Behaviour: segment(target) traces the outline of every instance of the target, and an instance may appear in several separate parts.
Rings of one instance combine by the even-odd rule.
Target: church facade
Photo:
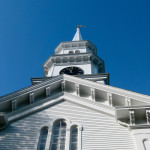
[[[80,31],[81,26],[77,26],[77,30],[72,41],[62,42],[55,48],[55,55],[50,56],[43,65],[44,77],[34,78],[31,79],[32,85],[7,95],[0,97],[0,150],[83,150],[150,150],[150,96],[144,95],[137,93],[110,86],[109,83],[109,74],[105,72],[105,68],[104,61],[97,56],[97,48],[89,40],[83,40]]]

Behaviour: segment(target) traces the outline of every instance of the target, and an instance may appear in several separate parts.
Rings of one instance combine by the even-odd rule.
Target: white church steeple
[[[90,41],[86,40],[82,40],[82,37],[80,32],[80,28],[86,26],[78,25],[77,26],[77,30],[72,41],[68,41],[62,42],[56,47],[55,51],[55,55],[52,55],[43,65],[44,74],[46,77],[57,76],[61,74],[78,75],[90,75],[94,74],[103,73],[105,72],[104,65],[104,61],[100,58],[97,55],[97,49]]]

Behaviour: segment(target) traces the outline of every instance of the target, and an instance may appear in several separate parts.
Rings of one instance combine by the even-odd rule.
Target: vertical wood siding
[[[41,111],[9,124],[9,126],[4,130],[0,132],[0,150],[35,150],[38,141],[40,129],[41,127],[46,125],[51,124],[52,120],[59,117],[63,118],[67,118],[73,122],[77,122],[83,126],[82,137],[82,150],[136,150],[135,142],[131,133],[128,129],[116,123],[115,119],[108,116],[80,106],[71,103],[66,101],[63,102],[52,107]]]

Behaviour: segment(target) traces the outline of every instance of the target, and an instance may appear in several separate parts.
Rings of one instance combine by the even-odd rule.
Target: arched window
[[[80,53],[80,51],[78,50],[76,50],[75,53]]]
[[[78,148],[78,129],[77,125],[73,125],[71,128],[70,135],[70,150],[77,150]]]
[[[40,132],[40,134],[38,146],[38,150],[45,150],[46,143],[48,132],[48,127],[43,127]]]
[[[66,124],[65,120],[61,119],[63,120],[59,120],[55,122],[53,126],[52,141],[51,146],[51,150],[65,150],[66,133]]]
[[[145,150],[149,150],[150,148],[150,141],[147,139],[146,138],[143,142]]]
[[[73,51],[69,51],[69,54],[73,54],[74,52]]]

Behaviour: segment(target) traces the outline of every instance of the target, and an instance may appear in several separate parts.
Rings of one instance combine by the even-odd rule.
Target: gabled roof
[[[36,84],[7,95],[0,97],[0,112],[5,112],[9,123],[30,114],[65,100],[75,103],[84,107],[87,107],[94,110],[108,115],[116,118],[120,122],[124,122],[124,120],[130,119],[129,115],[128,115],[124,116],[120,114],[125,111],[127,107],[134,111],[136,105],[136,113],[139,110],[145,111],[150,108],[150,96],[148,96],[129,91],[121,89],[107,85],[105,85],[77,77],[72,76],[68,75],[60,75],[62,76],[57,76]],[[129,102],[130,99],[130,104],[125,102]],[[115,117],[119,114],[119,117]],[[129,124],[126,121],[125,124]],[[129,112],[125,113],[129,114]],[[0,120],[0,124],[2,124],[1,122]]]

